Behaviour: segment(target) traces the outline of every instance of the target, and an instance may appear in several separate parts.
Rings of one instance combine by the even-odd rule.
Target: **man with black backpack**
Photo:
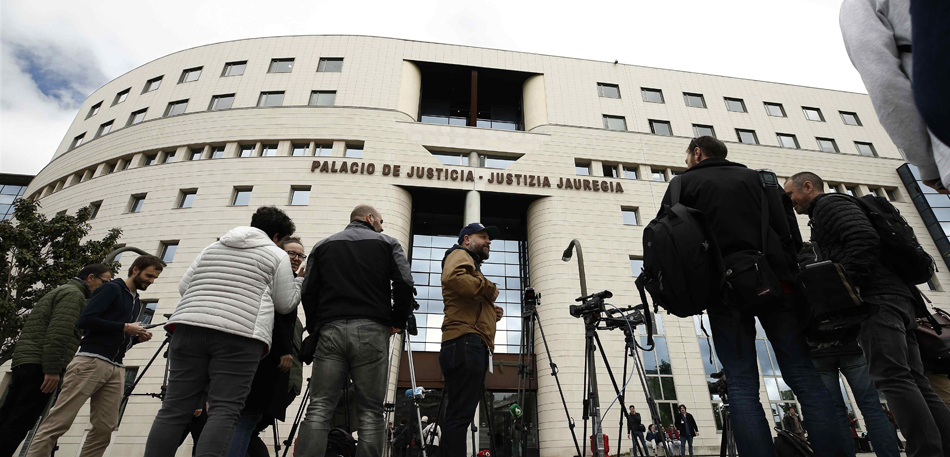
[[[878,306],[879,310],[862,323],[858,336],[858,342],[868,361],[871,379],[890,405],[907,439],[907,456],[929,456],[950,455],[950,411],[937,395],[924,375],[919,349],[912,329],[916,326],[917,302],[919,294],[907,273],[917,269],[927,272],[926,260],[898,268],[893,265],[913,257],[919,246],[911,231],[903,245],[904,250],[910,252],[893,261],[881,261],[892,257],[895,250],[902,250],[902,244],[890,237],[896,233],[906,233],[901,226],[906,224],[890,203],[863,197],[859,199],[841,194],[824,194],[824,181],[811,171],[794,174],[785,184],[785,190],[799,214],[808,214],[811,221],[813,242],[820,257],[839,264],[864,300]]]
[[[706,250],[717,245],[723,267],[720,282],[706,299],[716,352],[728,376],[732,427],[740,455],[773,457],[777,454],[759,396],[759,374],[757,362],[755,317],[758,318],[772,345],[784,379],[792,389],[802,406],[806,425],[816,455],[833,457],[846,455],[835,426],[830,397],[808,356],[791,295],[797,270],[796,255],[802,243],[797,225],[788,223],[795,218],[783,200],[782,192],[772,172],[759,172],[726,160],[727,149],[724,143],[709,135],[690,140],[686,160],[688,170],[673,180],[664,198],[660,216],[670,212],[681,216],[685,207],[707,221],[710,240],[696,246]],[[687,287],[692,287],[701,276],[716,277],[693,265],[685,268]],[[646,271],[649,247],[645,247],[645,278],[655,283],[663,279]],[[720,286],[725,292],[721,295],[715,294]],[[659,303],[669,309],[676,304]],[[650,291],[656,301],[658,295]]]

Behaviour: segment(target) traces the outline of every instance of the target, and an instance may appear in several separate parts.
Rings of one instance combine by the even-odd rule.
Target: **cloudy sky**
[[[484,0],[397,1],[359,0],[340,1],[238,0],[223,1],[1,0],[0,11],[0,172],[35,174],[48,162],[87,95],[108,81],[144,63],[182,49],[215,42],[261,36],[316,34],[352,34],[390,37],[495,48],[641,65],[865,93],[864,86],[845,53],[837,20],[840,0],[638,0],[562,1]]]

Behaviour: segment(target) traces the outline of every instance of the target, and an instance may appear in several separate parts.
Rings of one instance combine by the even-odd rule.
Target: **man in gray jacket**
[[[845,46],[851,61],[861,76],[880,122],[892,140],[903,153],[905,160],[919,168],[921,178],[925,184],[947,194],[945,185],[950,185],[950,148],[930,133],[915,103],[911,82],[912,66],[910,0],[844,0],[841,6],[839,20]]]
[[[306,313],[308,333],[318,336],[313,362],[313,373],[320,373],[320,381],[311,384],[310,401],[305,420],[301,423],[296,455],[304,457],[323,457],[326,452],[329,424],[347,380],[352,379],[355,389],[359,431],[356,457],[382,456],[385,423],[383,412],[388,366],[389,336],[404,329],[413,306],[413,281],[407,259],[398,241],[382,233],[383,219],[379,212],[369,205],[359,205],[351,212],[350,222],[345,229],[319,242],[313,249],[309,258],[302,303]]]
[[[145,453],[145,457],[171,457],[175,455],[182,432],[190,421],[206,387],[209,410],[209,417],[198,442],[196,455],[200,457],[221,456],[228,450],[234,430],[260,360],[268,352],[271,341],[275,311],[284,314],[293,312],[299,303],[302,278],[294,278],[288,254],[277,246],[278,242],[295,231],[295,226],[287,215],[275,207],[260,207],[253,216],[250,227],[237,227],[209,246],[198,256],[182,278],[179,289],[183,298],[165,328],[173,333],[169,354],[170,372],[166,396],[149,433]]]

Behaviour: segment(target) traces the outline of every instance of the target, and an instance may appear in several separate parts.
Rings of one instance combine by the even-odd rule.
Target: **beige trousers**
[[[942,401],[950,407],[950,380],[947,375],[937,374],[930,372],[926,372],[924,373],[930,382],[933,389],[938,395]]]
[[[120,403],[123,395],[125,369],[98,358],[77,356],[68,365],[61,390],[55,404],[38,429],[31,444],[27,457],[46,457],[50,455],[58,439],[69,430],[78,413],[87,400],[91,399],[90,420],[91,428],[81,450],[80,457],[101,457],[110,443],[112,431],[118,424]]]

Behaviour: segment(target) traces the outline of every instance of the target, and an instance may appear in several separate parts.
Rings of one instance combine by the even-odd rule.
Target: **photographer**
[[[757,317],[775,351],[775,356],[784,378],[802,405],[806,425],[816,454],[829,457],[845,456],[845,451],[835,424],[830,398],[808,356],[792,298],[793,285],[798,270],[796,257],[801,244],[801,237],[790,207],[786,207],[780,187],[758,172],[727,160],[727,148],[723,142],[708,135],[691,139],[686,152],[687,171],[674,179],[682,181],[679,203],[704,213],[719,246],[726,269],[734,269],[740,276],[727,278],[730,283],[720,305],[709,307],[708,314],[717,355],[728,376],[732,426],[739,455],[774,456],[775,452],[771,431],[759,398],[760,377],[755,348]],[[670,205],[673,197],[669,189],[663,199],[663,205]],[[755,268],[741,268],[754,263]]]
[[[850,196],[824,193],[824,181],[812,172],[799,172],[786,181],[785,189],[799,214],[808,214],[814,242],[822,258],[840,264],[864,301],[878,306],[879,311],[860,324],[857,341],[867,360],[870,379],[887,401],[908,441],[908,456],[930,456],[950,453],[950,411],[934,391],[926,377],[915,335],[912,329],[916,327],[916,287],[907,285],[880,261],[882,240],[858,201]]]
[[[446,409],[444,421],[444,437],[443,456],[457,457],[466,456],[466,433],[468,425],[472,422],[479,399],[483,395],[486,372],[490,363],[497,322],[502,318],[502,308],[494,305],[499,293],[497,286],[485,278],[480,269],[482,262],[489,259],[491,240],[498,236],[497,227],[488,227],[476,222],[465,226],[459,233],[458,244],[447,250],[443,259],[441,280],[445,312],[439,363],[445,381]]]
[[[345,229],[319,242],[312,250],[307,266],[302,302],[306,315],[308,334],[318,335],[313,360],[313,373],[319,374],[320,381],[312,384],[306,417],[300,427],[297,454],[304,457],[322,457],[326,451],[329,424],[347,380],[352,379],[355,391],[359,429],[358,444],[360,455],[377,456],[382,454],[385,428],[383,407],[387,380],[389,337],[404,328],[413,305],[413,282],[408,261],[398,240],[383,234],[383,219],[379,212],[369,205],[359,205],[351,212],[350,222]]]
[[[278,241],[296,231],[293,222],[282,210],[272,207],[259,207],[252,217],[250,226],[236,227],[203,250],[184,274],[178,288],[182,298],[165,328],[173,332],[168,354],[170,371],[166,396],[148,434],[145,457],[170,457],[175,455],[179,438],[194,416],[195,408],[206,387],[210,413],[197,445],[197,456],[221,456],[227,451],[260,360],[270,351],[275,312],[282,314],[292,313],[299,303],[301,279],[294,279],[288,254],[277,246]]]

